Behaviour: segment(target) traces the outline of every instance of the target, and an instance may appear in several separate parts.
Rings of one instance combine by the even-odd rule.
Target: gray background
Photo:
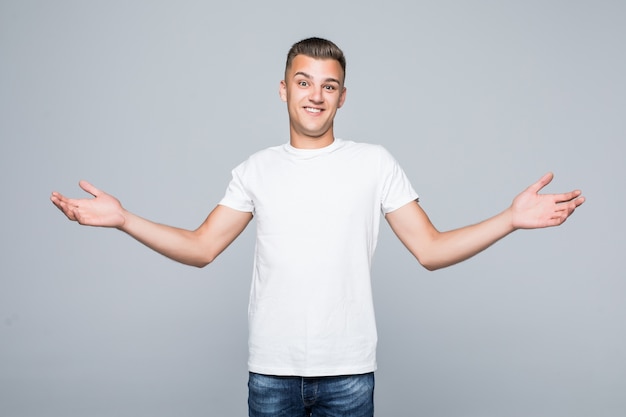
[[[222,196],[232,168],[255,150],[288,141],[287,112],[277,93],[287,51],[293,42],[314,35],[331,38],[343,48],[348,58],[348,99],[336,122],[338,137],[384,144],[404,166],[434,223],[443,230],[478,221],[503,210],[517,193],[551,169],[557,175],[547,192],[582,188],[589,201],[562,228],[518,232],[468,262],[432,274],[422,269],[383,224],[373,270],[380,339],[376,402],[378,416],[626,416],[626,284],[624,278],[624,142],[626,122],[626,5],[620,1],[387,1],[383,2],[205,1],[84,1],[0,0],[0,186],[2,193],[0,285],[0,417],[144,416],[246,416],[246,312],[254,236],[254,224],[212,265],[203,270],[179,265],[152,252],[118,231],[84,228],[67,221],[47,200],[52,189],[80,197],[77,181],[83,178],[119,197],[127,208],[153,220],[194,229]]]

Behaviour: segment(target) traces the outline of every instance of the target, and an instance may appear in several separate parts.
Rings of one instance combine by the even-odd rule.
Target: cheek
[[[288,104],[292,104],[295,105],[300,99],[300,98],[296,92],[291,91],[291,92],[285,94],[285,100]]]

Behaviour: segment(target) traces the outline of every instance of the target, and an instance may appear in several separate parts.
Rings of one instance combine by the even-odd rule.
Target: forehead
[[[297,55],[293,60],[289,69],[287,70],[286,77],[293,78],[296,74],[303,73],[314,79],[322,80],[329,79],[335,79],[343,82],[344,75],[341,65],[337,60],[331,59],[320,59],[311,57],[304,55]]]

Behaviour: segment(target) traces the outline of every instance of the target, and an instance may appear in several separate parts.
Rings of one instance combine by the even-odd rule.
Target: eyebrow
[[[304,77],[308,79],[313,79],[313,77],[307,73],[302,71],[299,71],[294,74],[294,78],[299,75]],[[331,77],[324,79],[324,82],[334,82],[338,84],[341,84],[341,82],[337,79]]]

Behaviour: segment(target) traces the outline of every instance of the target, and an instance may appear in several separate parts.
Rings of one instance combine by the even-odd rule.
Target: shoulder
[[[235,169],[238,170],[244,170],[244,169],[260,165],[265,165],[269,162],[275,161],[279,158],[281,158],[284,153],[284,145],[279,145],[270,147],[257,151],[250,155],[238,165]]]
[[[347,140],[343,140],[344,148],[347,153],[354,155],[358,155],[359,158],[372,158],[387,163],[395,163],[395,159],[391,153],[382,145],[364,142],[356,142]]]
[[[284,144],[282,145],[278,145],[269,147],[258,151],[252,154],[247,159],[253,161],[259,160],[276,158],[277,157],[284,153]]]

